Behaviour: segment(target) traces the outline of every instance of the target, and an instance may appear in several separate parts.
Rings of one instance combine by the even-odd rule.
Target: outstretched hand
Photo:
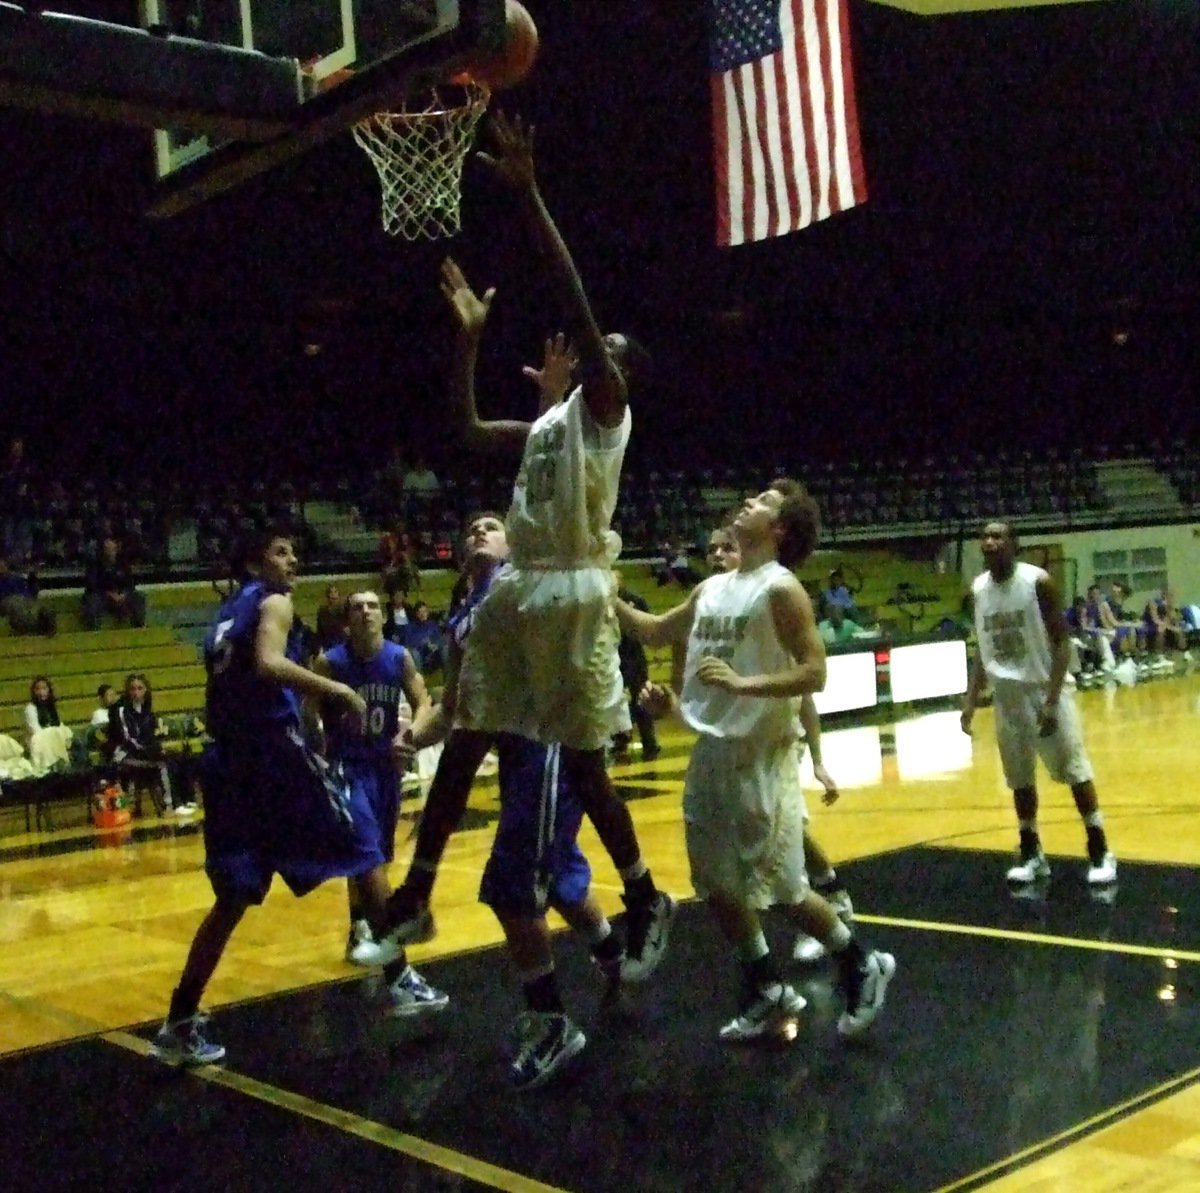
[[[472,290],[461,269],[453,259],[447,257],[442,266],[440,288],[456,317],[463,331],[472,335],[478,335],[486,322],[495,291],[495,287],[488,288],[481,297]]]
[[[525,365],[522,373],[536,384],[540,393],[539,415],[557,404],[565,395],[570,384],[572,371],[577,363],[578,358],[573,347],[567,340],[562,332],[545,341],[543,361],[540,369]]]
[[[517,189],[532,190],[536,184],[533,154],[534,130],[532,126],[527,127],[519,115],[510,119],[502,112],[496,112],[488,119],[487,130],[492,152],[480,151],[477,155],[489,168],[510,185]]]

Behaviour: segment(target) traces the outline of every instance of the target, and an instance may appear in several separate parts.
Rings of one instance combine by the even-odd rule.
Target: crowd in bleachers
[[[335,561],[338,544],[320,541],[311,513],[315,502],[348,511],[366,531],[406,536],[410,557],[424,563],[448,563],[461,522],[476,509],[508,507],[511,475],[457,458],[432,469],[422,461],[386,460],[369,479],[337,474],[240,482],[227,476],[172,478],[86,476],[70,482],[29,468],[19,459],[10,462],[0,497],[4,555],[14,572],[32,569],[58,576],[78,575],[99,556],[106,538],[120,542],[122,558],[139,570],[220,565],[231,542],[250,525],[286,517],[302,534],[305,558]],[[827,532],[920,525],[967,526],[998,512],[1013,518],[1036,516],[1065,521],[1081,513],[1105,513],[1108,502],[1097,477],[1097,463],[1107,448],[1064,451],[894,456],[828,461],[807,468],[803,462],[780,460],[778,473],[803,476],[820,505]],[[700,551],[712,517],[735,503],[762,472],[761,464],[669,470],[643,467],[635,458],[627,463],[615,522],[628,550],[651,553],[667,542]],[[1153,446],[1161,470],[1187,504],[1200,500],[1200,452],[1181,444]]]

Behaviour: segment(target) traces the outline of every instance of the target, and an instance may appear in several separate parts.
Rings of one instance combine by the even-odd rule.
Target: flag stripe
[[[793,232],[865,200],[866,195],[849,50],[847,0],[778,0],[776,49],[757,58],[731,59],[736,65],[712,75],[717,240],[720,245],[735,245]],[[712,0],[724,9],[726,34],[741,4],[753,5],[757,0]],[[761,53],[762,33],[759,29],[751,49]]]

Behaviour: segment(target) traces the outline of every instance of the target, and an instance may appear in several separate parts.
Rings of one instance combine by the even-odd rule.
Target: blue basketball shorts
[[[566,906],[577,906],[587,895],[591,879],[590,866],[576,843],[582,817],[582,806],[571,790],[560,760],[561,748],[502,733],[496,738],[499,758],[500,816],[492,851],[483,873],[479,899],[499,913],[533,917],[543,914],[549,901]]]
[[[205,806],[206,871],[216,896],[262,904],[276,872],[298,897],[331,878],[360,876],[378,864],[378,846],[370,847],[354,827],[350,794],[292,727],[267,728],[251,740],[212,743],[201,753],[199,775]]]

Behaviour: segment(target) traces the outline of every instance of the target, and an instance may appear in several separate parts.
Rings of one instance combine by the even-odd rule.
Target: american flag
[[[718,245],[734,245],[793,232],[863,201],[866,193],[852,76],[846,0],[712,0],[711,57]]]

